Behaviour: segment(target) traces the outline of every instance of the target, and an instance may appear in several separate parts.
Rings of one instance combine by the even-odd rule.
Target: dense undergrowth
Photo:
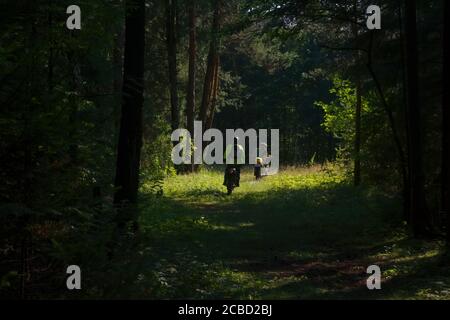
[[[400,201],[394,196],[366,187],[355,188],[347,183],[346,177],[335,170],[314,167],[310,168],[288,168],[259,182],[254,181],[250,170],[244,171],[241,185],[232,196],[226,196],[220,170],[205,170],[197,174],[168,177],[164,182],[162,191],[155,192],[153,184],[143,184],[139,209],[139,231],[114,235],[113,209],[105,201],[89,211],[74,210],[64,213],[71,217],[59,223],[57,219],[40,219],[29,228],[31,248],[27,273],[29,277],[24,283],[26,296],[30,298],[118,298],[163,299],[175,298],[212,299],[224,298],[249,299],[445,299],[450,298],[450,273],[443,262],[444,245],[439,241],[424,241],[411,239],[401,219]],[[2,276],[2,295],[14,298],[22,280],[20,265]],[[73,293],[65,289],[65,266],[77,263],[82,269],[82,290]],[[366,287],[366,268],[373,264],[379,265],[383,273],[382,291],[369,291]]]

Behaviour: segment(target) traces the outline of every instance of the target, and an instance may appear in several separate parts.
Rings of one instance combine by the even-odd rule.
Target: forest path
[[[241,185],[232,196],[225,196],[221,171],[211,171],[193,175],[173,177],[166,181],[164,198],[150,198],[143,208],[142,224],[153,252],[147,259],[158,262],[152,267],[162,280],[161,295],[177,298],[298,299],[337,298],[388,298],[405,297],[406,291],[411,296],[411,285],[417,295],[434,294],[440,297],[449,295],[450,282],[442,278],[435,279],[437,293],[424,293],[420,291],[422,284],[430,287],[428,272],[436,264],[441,248],[440,243],[424,243],[408,240],[398,216],[400,211],[398,201],[385,195],[375,193],[368,189],[349,187],[342,175],[318,168],[284,170],[276,176],[267,177],[260,182],[254,182],[250,170],[243,172]],[[380,265],[384,275],[383,291],[369,291],[366,286],[366,268],[373,264]],[[427,271],[421,275],[418,270]],[[442,290],[442,280],[446,284]]]

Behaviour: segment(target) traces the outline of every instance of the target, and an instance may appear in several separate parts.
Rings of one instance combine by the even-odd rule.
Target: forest
[[[323,299],[450,299],[450,168],[450,94],[450,1],[444,0],[0,0],[0,299],[277,299],[286,300]],[[279,170],[255,180],[258,162],[247,162],[237,171],[220,164],[174,163],[172,132],[185,128],[194,140],[195,123],[202,123],[201,134],[212,128],[224,133],[228,129],[279,130]],[[369,266],[381,269],[381,289],[368,290]],[[81,269],[81,288],[69,286],[69,265]],[[233,193],[227,195],[228,171],[239,176]],[[374,28],[369,27],[373,5],[381,9]],[[203,139],[194,151],[205,149],[212,141]]]

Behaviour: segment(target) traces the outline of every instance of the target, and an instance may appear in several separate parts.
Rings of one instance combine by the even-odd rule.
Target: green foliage
[[[118,212],[112,203],[121,102],[125,13],[123,0],[80,0],[83,30],[71,33],[64,27],[69,0],[37,1],[3,1],[0,5],[0,193],[0,297],[55,298],[342,298],[448,298],[449,274],[436,263],[444,250],[440,241],[410,241],[401,220],[398,193],[401,182],[393,129],[397,131],[401,146],[406,152],[407,130],[405,123],[403,30],[399,24],[402,2],[383,1],[383,29],[373,34],[357,26],[358,36],[352,30],[354,20],[365,21],[364,10],[369,1],[349,1],[241,0],[221,1],[220,88],[213,126],[223,130],[231,128],[281,129],[280,156],[283,165],[306,165],[306,169],[293,167],[256,184],[249,170],[244,172],[241,186],[231,198],[224,195],[222,169],[202,167],[198,174],[177,176],[171,160],[169,83],[164,2],[146,1],[145,99],[139,206],[119,211],[128,216],[140,214],[140,232],[137,236],[130,226],[117,231]],[[442,2],[423,1],[417,9],[420,21],[419,42],[423,113],[426,189],[431,211],[438,213],[441,135],[441,22]],[[211,34],[213,2],[197,1],[197,44],[196,113],[201,101]],[[187,2],[179,1],[177,24],[177,65],[181,126],[185,126],[186,89],[188,78],[188,33]],[[349,186],[349,163],[354,160],[356,82],[363,84],[361,153],[363,185],[359,190]],[[362,265],[381,264],[389,283],[379,296],[360,289]],[[77,262],[84,269],[83,292],[69,294],[61,284],[65,282],[64,267]],[[370,48],[372,69],[376,74],[388,106],[382,104],[372,75],[364,68]],[[24,279],[25,292],[19,292]],[[391,111],[393,124],[386,116]]]
[[[359,156],[362,162],[363,173],[366,183],[386,185],[398,190],[400,183],[398,170],[395,164],[398,160],[396,158],[396,151],[392,140],[392,133],[389,127],[386,123],[386,116],[384,111],[380,109],[380,103],[378,97],[371,91],[365,91],[362,97],[361,116],[361,150]],[[337,143],[337,159],[345,164],[351,175],[351,164],[356,156],[354,151],[355,141],[355,129],[356,91],[355,86],[351,81],[343,79],[336,75],[332,79],[333,85],[329,92],[333,97],[330,102],[318,101],[314,104],[324,111],[323,126],[327,132],[332,134]],[[383,150],[389,154],[383,153]]]
[[[341,160],[348,161],[354,158],[353,152],[355,136],[355,121],[356,91],[355,87],[350,81],[341,79],[337,75],[332,79],[333,85],[329,92],[335,97],[330,103],[320,102],[314,103],[324,111],[324,117],[323,126],[338,142],[338,155]],[[370,112],[370,109],[366,99],[363,97],[362,104],[362,112],[365,114]]]
[[[165,135],[162,134],[157,136],[157,138],[151,141],[146,141],[142,150],[143,160],[141,164],[141,183],[143,190],[156,194],[160,194],[163,189],[164,179],[167,177],[175,174],[175,169],[172,163],[171,157],[172,145],[169,134]]]
[[[316,163],[322,163],[334,158],[333,140],[320,125],[323,111],[313,106],[316,100],[328,97],[329,83],[323,75],[322,62],[318,58],[321,54],[321,49],[310,35],[301,35],[284,40],[264,34],[262,29],[257,26],[253,26],[231,37],[228,49],[222,59],[221,97],[217,114],[215,118],[215,127],[223,130],[227,128],[267,128],[280,130],[280,154],[285,164],[307,164],[314,154]]]

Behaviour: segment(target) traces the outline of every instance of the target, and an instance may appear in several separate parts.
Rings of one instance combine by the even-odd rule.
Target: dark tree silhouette
[[[131,203],[136,203],[137,199],[139,180],[139,171],[142,141],[142,116],[144,83],[143,85],[144,67],[145,35],[145,0],[133,0],[127,1],[126,8],[125,36],[124,65],[123,96],[119,137],[116,171],[115,185],[117,189],[114,198],[114,202],[118,204],[124,201]]]
[[[195,83],[196,77],[196,56],[197,52],[196,33],[196,5],[195,0],[190,0],[189,3],[188,16],[189,14],[189,61],[188,82],[187,93],[186,114],[187,128],[193,137],[194,130],[195,110],[195,102],[196,98],[195,93],[196,87]],[[188,170],[192,172],[194,168],[193,163]]]
[[[219,42],[220,20],[220,12],[221,0],[215,0],[214,5],[213,21],[211,33],[211,39],[208,57],[207,67],[204,84],[202,101],[200,111],[200,120],[208,127],[212,126],[213,115],[214,117],[216,99],[218,86],[219,56]]]
[[[355,93],[356,97],[355,112],[355,124],[354,159],[354,185],[358,187],[361,183],[361,124],[362,102],[362,87],[360,78],[358,77],[356,80],[356,88]],[[358,1],[354,0],[354,8],[355,20],[352,24],[352,31],[354,38],[355,44],[358,40]],[[360,53],[358,50],[356,53],[356,63],[359,63],[360,57]]]
[[[424,185],[424,178],[422,152],[422,141],[421,112],[419,98],[419,92],[418,45],[417,41],[418,37],[417,32],[416,1],[405,0],[406,28],[406,47],[407,51],[406,62],[408,97],[408,107],[409,145],[410,190],[411,198],[410,214],[414,235],[419,236],[426,234],[429,224],[428,212],[426,203]]]
[[[166,38],[167,46],[168,62],[169,72],[170,90],[171,112],[171,124],[172,130],[176,130],[179,126],[180,119],[179,118],[179,108],[177,66],[177,0],[166,0]]]
[[[442,204],[442,211],[446,213],[447,221],[447,239],[450,244],[450,219],[449,214],[450,210],[450,171],[448,167],[450,159],[450,83],[450,1],[445,1],[444,8],[444,35],[443,40],[444,52],[443,63],[444,61],[443,76],[443,99],[442,114],[443,118],[442,129]]]

